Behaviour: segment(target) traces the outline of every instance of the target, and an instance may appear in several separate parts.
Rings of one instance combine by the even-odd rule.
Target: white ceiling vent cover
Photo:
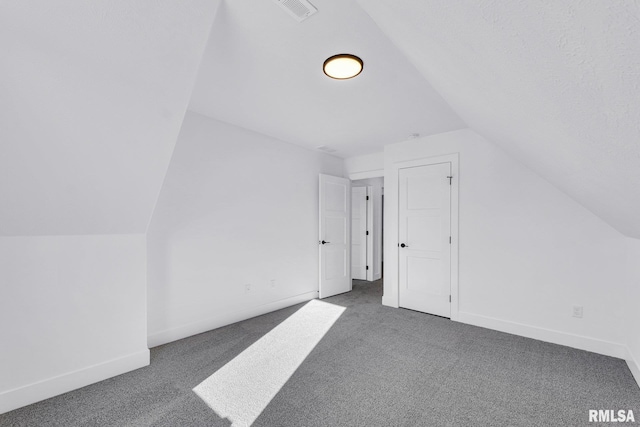
[[[273,0],[277,3],[288,13],[295,19],[299,22],[301,22],[317,12],[317,10],[309,1],[305,0]]]

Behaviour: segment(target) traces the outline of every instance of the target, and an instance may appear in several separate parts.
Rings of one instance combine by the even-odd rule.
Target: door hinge
[[[366,196],[366,200],[368,201],[369,200],[369,196]]]
[[[367,237],[369,235],[369,231],[367,229],[366,233]]]
[[[451,295],[449,295],[449,301],[451,304]]]
[[[369,270],[369,266],[366,266],[366,270]]]
[[[450,245],[452,242],[452,238],[453,237],[449,236],[449,241]]]
[[[452,185],[452,180],[453,176],[447,176],[447,177],[449,180],[449,184]]]

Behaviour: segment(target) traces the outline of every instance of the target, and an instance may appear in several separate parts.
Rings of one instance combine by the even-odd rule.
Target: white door
[[[377,209],[375,197],[375,193],[372,186],[367,186],[367,202],[366,206],[367,210],[367,226],[366,237],[367,235],[366,244],[367,249],[366,260],[366,281],[373,281],[374,270],[377,268],[374,260],[374,236],[377,236],[378,230],[375,228],[376,224],[374,221],[374,209]]]
[[[399,306],[445,317],[451,316],[450,304],[451,260],[450,250],[451,196],[450,174],[451,176],[451,162],[399,169]]]
[[[367,224],[367,187],[352,187],[352,212],[351,216],[352,220],[352,239],[351,244],[352,250],[351,254],[352,268],[352,275],[353,279],[363,280],[367,279]]]
[[[351,265],[350,261],[351,241],[350,227],[351,223],[351,183],[349,179],[320,174],[319,185],[319,205],[320,209],[319,232],[319,297],[323,298],[342,293],[351,291],[352,287],[351,276]]]

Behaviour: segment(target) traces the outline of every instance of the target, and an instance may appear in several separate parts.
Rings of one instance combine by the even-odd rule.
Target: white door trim
[[[385,239],[384,243],[385,257],[385,282],[390,286],[385,286],[385,293],[383,297],[383,305],[399,308],[399,294],[398,265],[399,253],[398,242],[398,213],[399,170],[403,168],[431,165],[450,161],[452,174],[451,193],[451,235],[452,239],[451,248],[451,320],[458,320],[459,292],[459,177],[459,153],[452,154],[392,163],[385,171],[385,188],[387,189],[385,199],[385,222],[384,227]]]
[[[348,175],[348,178],[353,181],[357,180],[380,177],[384,177],[384,169],[375,169],[377,170],[372,170],[352,173]]]

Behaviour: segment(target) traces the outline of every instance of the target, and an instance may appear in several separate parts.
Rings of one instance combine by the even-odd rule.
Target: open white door
[[[352,199],[351,226],[352,235],[351,248],[352,278],[359,280],[367,280],[367,242],[368,238],[367,227],[367,199],[368,201],[367,187],[352,187]]]
[[[366,243],[367,248],[366,271],[366,281],[374,281],[374,270],[376,270],[376,266],[374,258],[374,235],[377,239],[377,235],[379,231],[375,226],[374,217],[374,209],[376,209],[375,202],[375,194],[373,190],[373,186],[367,186],[367,229],[366,234],[367,238]]]
[[[350,253],[351,249],[351,183],[349,179],[320,174],[319,179],[319,263],[319,298],[325,298],[352,290]]]

